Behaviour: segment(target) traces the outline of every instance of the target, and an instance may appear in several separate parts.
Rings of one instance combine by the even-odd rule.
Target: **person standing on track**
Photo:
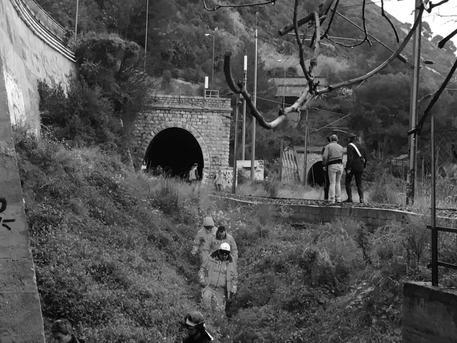
[[[364,203],[364,196],[362,182],[362,178],[365,167],[366,169],[367,160],[365,151],[363,150],[358,142],[356,135],[353,134],[349,136],[349,143],[347,147],[347,156],[346,171],[345,186],[348,199],[344,201],[347,202],[352,203],[352,190],[351,185],[352,179],[354,176],[356,184],[360,203]]]
[[[330,184],[329,187],[329,203],[341,202],[341,178],[343,171],[343,155],[344,149],[338,142],[338,138],[336,134],[332,134],[330,137],[330,143],[325,146],[323,156],[323,162],[327,167],[327,172],[328,170]]]

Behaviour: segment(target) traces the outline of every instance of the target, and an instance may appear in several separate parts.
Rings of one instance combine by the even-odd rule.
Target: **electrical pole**
[[[239,99],[238,95],[235,95],[235,100],[234,115],[235,119],[234,132],[234,140],[233,161],[233,166],[232,187],[232,193],[234,194],[236,193],[237,169],[237,152],[238,130],[238,109]]]
[[[74,35],[75,45],[77,41],[78,20],[79,16],[79,0],[77,0],[76,3],[76,7],[75,24]]]
[[[147,51],[148,35],[148,27],[149,9],[149,0],[147,0],[146,7],[146,17],[145,30],[145,34],[144,53],[144,64],[143,69],[144,67],[144,72],[146,72]]]
[[[252,116],[252,137],[251,160],[251,171],[250,175],[251,181],[254,181],[255,177],[255,155],[256,133],[256,118]],[[255,50],[254,73],[254,81],[253,100],[254,106],[256,106],[257,90],[257,60],[258,40],[257,17],[257,11],[256,13],[256,18],[255,41]]]
[[[309,131],[308,126],[309,128],[309,123],[308,119],[309,113],[308,109],[306,109],[305,121],[306,125],[305,130],[305,135],[304,154],[303,174],[303,185],[307,186],[307,177],[306,173],[307,169],[307,154],[309,135]]]
[[[413,47],[413,71],[411,81],[410,111],[410,130],[412,130],[416,127],[419,81],[419,75],[421,47],[421,32],[422,26],[420,21],[419,24],[414,34]],[[409,205],[414,203],[415,189],[415,182],[416,148],[416,133],[409,135],[409,167],[407,181],[407,185],[406,204]],[[415,20],[417,20],[419,13],[419,9],[422,3],[422,0],[415,0]]]
[[[245,154],[246,136],[246,101],[243,97],[243,109],[242,130],[242,156],[241,158],[244,162],[245,158]],[[244,75],[243,82],[245,89],[247,86],[247,55],[244,55]]]

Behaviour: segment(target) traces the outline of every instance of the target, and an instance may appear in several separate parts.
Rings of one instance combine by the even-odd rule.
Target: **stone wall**
[[[402,334],[404,343],[453,343],[457,342],[457,291],[454,289],[450,290],[437,287],[433,287],[430,283],[420,282],[408,282],[404,284],[403,292],[404,298],[403,303]]]
[[[69,76],[75,73],[74,57],[73,53],[61,43],[59,39],[34,16],[30,7],[21,0],[0,0],[0,58],[3,63],[3,76],[1,82],[5,82],[9,109],[13,125],[24,126],[38,135],[40,126],[39,107],[39,97],[37,86],[39,79],[51,84],[68,84]]]
[[[213,178],[218,169],[228,170],[231,111],[230,98],[212,98],[185,96],[156,95],[151,97],[143,112],[139,114],[133,126],[132,135],[132,155],[135,167],[139,168],[144,158],[148,147],[154,136],[164,129],[176,127],[184,129],[191,133],[198,142],[202,151],[204,163],[203,176],[203,182]]]

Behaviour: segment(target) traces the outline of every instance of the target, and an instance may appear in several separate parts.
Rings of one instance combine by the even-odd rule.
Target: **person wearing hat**
[[[202,291],[202,304],[204,308],[220,313],[225,311],[226,305],[226,301],[230,299],[237,291],[237,273],[236,266],[230,253],[231,248],[229,244],[225,242],[220,245],[218,250],[214,251],[202,265],[199,272],[199,277],[201,285],[204,287]]]
[[[52,324],[51,331],[52,338],[51,342],[60,343],[84,343],[84,340],[78,340],[74,334],[72,326],[67,319],[59,319]]]
[[[192,249],[191,254],[196,255],[199,251],[200,255],[200,262],[204,262],[208,256],[210,252],[210,245],[212,240],[215,236],[216,232],[216,227],[214,226],[214,222],[211,216],[208,216],[203,219],[203,227],[197,233],[194,240]]]
[[[220,245],[225,242],[229,244],[230,246],[231,251],[231,255],[235,263],[237,262],[238,258],[238,252],[237,245],[235,240],[231,234],[227,233],[227,230],[225,226],[219,226],[216,232],[215,237],[212,237],[210,244],[210,252],[212,252],[218,249],[219,249]]]
[[[213,338],[205,328],[204,318],[200,311],[191,311],[185,316],[184,320],[184,324],[188,331],[188,337],[184,338],[183,343],[207,343],[213,341]]]
[[[322,158],[323,158],[323,163],[327,168],[330,183],[329,188],[329,203],[341,202],[341,179],[343,171],[343,157],[344,149],[338,142],[338,138],[336,134],[332,134],[330,137],[330,143],[325,146]]]
[[[349,143],[347,147],[347,156],[346,171],[345,186],[348,199],[344,201],[351,203],[352,201],[352,190],[351,185],[352,179],[354,176],[356,184],[360,203],[364,203],[364,197],[362,184],[362,180],[363,172],[366,167],[367,160],[365,151],[361,147],[357,140],[357,136],[352,133],[349,137]]]

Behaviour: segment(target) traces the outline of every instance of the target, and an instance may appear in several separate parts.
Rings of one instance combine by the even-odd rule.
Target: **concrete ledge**
[[[433,287],[430,283],[420,282],[405,282],[403,289],[404,300],[403,303],[403,325],[402,334],[404,343],[453,343],[457,342],[457,290],[444,289],[437,287]]]

